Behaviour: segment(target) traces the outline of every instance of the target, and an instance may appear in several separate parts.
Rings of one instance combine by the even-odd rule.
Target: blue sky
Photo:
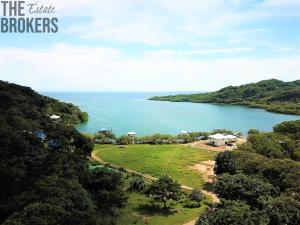
[[[268,0],[264,1],[246,0],[201,0],[45,0],[40,0],[40,4],[55,5],[60,29],[58,34],[0,34],[0,79],[29,86],[40,91],[192,91],[215,90],[231,84],[235,85],[273,78],[289,81],[300,78],[300,0]]]

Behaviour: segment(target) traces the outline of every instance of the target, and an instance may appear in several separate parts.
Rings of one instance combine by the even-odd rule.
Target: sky
[[[213,91],[229,85],[238,85],[272,78],[288,81],[300,79],[300,0],[294,0],[140,0],[38,0],[39,4],[56,6],[55,16],[59,18],[59,32],[55,34],[0,34],[0,79],[19,84],[29,86],[38,91]],[[26,0],[27,4],[36,0]]]

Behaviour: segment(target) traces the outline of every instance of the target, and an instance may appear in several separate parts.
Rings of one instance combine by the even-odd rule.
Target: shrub
[[[190,193],[189,197],[192,201],[201,202],[203,200],[204,200],[205,197],[201,190],[197,189],[195,189]]]
[[[140,176],[133,176],[131,180],[130,181],[130,190],[132,191],[136,191],[141,192],[139,191],[144,191],[146,187],[146,184],[144,178]]]

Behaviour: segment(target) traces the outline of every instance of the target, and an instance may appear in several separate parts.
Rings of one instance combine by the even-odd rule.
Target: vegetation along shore
[[[271,79],[249,84],[238,86],[231,86],[227,87],[215,92],[195,94],[184,94],[165,96],[156,96],[149,99],[152,100],[161,101],[182,102],[205,103],[230,104],[243,105],[250,107],[257,108],[261,108],[271,112],[275,112],[279,113],[300,115],[300,79],[292,82],[284,82],[279,80]]]

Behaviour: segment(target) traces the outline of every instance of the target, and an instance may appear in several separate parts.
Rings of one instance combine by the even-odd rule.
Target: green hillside
[[[111,171],[98,169],[93,171],[89,170],[87,158],[93,149],[93,144],[76,130],[72,124],[82,121],[81,111],[73,105],[57,101],[38,94],[29,88],[0,81],[0,224],[9,225],[35,225],[42,224],[55,225],[59,224],[64,225],[76,224],[89,225],[100,225],[115,224],[117,209],[125,204],[126,199],[124,195],[121,174]],[[59,120],[54,120],[49,117],[52,113],[60,116]]]
[[[163,101],[182,102],[209,103],[232,104],[244,105],[255,108],[262,108],[268,111],[281,113],[286,114],[293,114],[300,115],[300,79],[292,82],[285,82],[275,79],[271,79],[258,82],[239,86],[231,86],[227,87],[215,92],[206,93],[198,94],[177,95],[167,96],[156,96],[149,99],[152,100]]]
[[[43,116],[49,119],[51,115],[56,115],[60,117],[60,122],[65,124],[72,125],[82,122],[88,121],[88,115],[86,112],[82,112],[78,107],[70,103],[66,103],[44,96],[40,95],[34,91],[30,88],[6,82],[0,81],[0,92],[1,106],[0,110],[4,110],[9,115],[13,115],[18,114],[18,118],[26,118],[27,123],[31,123],[31,126],[37,127],[37,121],[44,119]],[[21,123],[25,121],[19,121]]]

